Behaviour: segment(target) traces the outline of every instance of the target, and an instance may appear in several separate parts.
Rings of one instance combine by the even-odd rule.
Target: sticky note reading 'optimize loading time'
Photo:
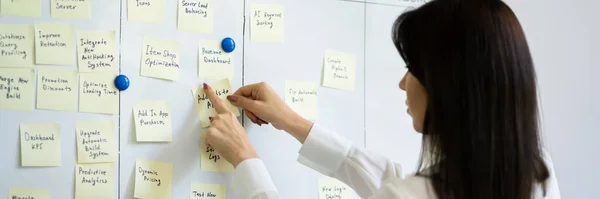
[[[198,74],[199,78],[204,79],[214,80],[229,79],[233,79],[234,69],[233,54],[224,52],[221,47],[221,42],[216,40],[200,40],[199,43],[199,53]]]
[[[79,72],[115,72],[118,70],[116,56],[115,31],[77,31],[77,52]]]
[[[318,107],[317,103],[318,101],[317,88],[317,84],[312,82],[296,81],[290,80],[285,81],[285,101],[292,109],[303,117],[309,120],[317,120]]]
[[[118,114],[119,110],[119,92],[113,83],[115,78],[117,75],[113,73],[108,73],[81,73],[80,76],[79,111],[82,112],[96,113],[111,114]]]
[[[8,192],[8,198],[11,199],[50,199],[50,193],[49,189],[45,189],[27,188],[13,187],[9,187]]]
[[[204,91],[203,86],[199,86],[196,90],[191,90],[195,101],[202,127],[210,126],[210,122],[209,117],[216,115],[216,111],[213,105]],[[240,115],[238,108],[232,105],[226,98],[228,95],[232,95],[233,93],[228,79],[222,79],[211,84],[211,86],[217,95],[236,116]]]
[[[143,47],[141,67],[141,75],[144,76],[157,78],[171,80],[177,80],[179,76],[179,52],[180,46],[178,40],[174,40],[158,39],[150,37],[144,37],[143,43]]]
[[[190,191],[191,191],[189,199],[207,198],[216,199],[226,199],[226,187],[225,185],[217,184],[206,184],[192,183],[191,186]]]
[[[345,184],[334,178],[326,177],[320,177],[318,183],[318,187],[319,199],[333,199],[331,198],[340,199],[349,199],[352,189],[348,186]]]
[[[178,20],[177,24],[178,30],[194,32],[201,33],[213,33],[214,13],[214,7],[213,0],[179,0],[178,16]]]
[[[329,50],[326,50],[324,58],[323,75],[323,81],[322,79],[323,86],[333,88],[349,91],[353,91],[355,84],[355,78],[356,58],[354,55],[346,53]]]
[[[22,123],[20,126],[21,161],[21,166],[27,167],[30,166],[61,166],[61,152],[60,129],[60,125],[53,123]]]
[[[164,0],[128,0],[128,22],[136,22],[155,23],[162,24],[164,21]]]
[[[6,68],[0,68],[0,109],[16,110],[20,110],[25,111],[33,110],[34,96],[34,78],[35,74],[34,69]]]
[[[75,65],[75,45],[74,28],[73,24],[65,23],[56,23],[44,22],[35,24],[35,48],[36,64],[63,65]]]
[[[81,19],[90,19],[90,12],[91,8],[90,4],[91,0],[51,0],[51,16],[54,18],[60,18]]]
[[[21,16],[30,17],[40,17],[41,15],[41,0],[0,0],[0,14],[3,15]]]
[[[115,138],[115,123],[111,120],[100,120],[96,121],[77,121],[76,124],[77,154],[77,163],[92,163],[115,162],[117,155],[117,150]]]
[[[171,189],[172,173],[173,165],[169,163],[165,162],[142,159],[140,158],[136,159],[135,178],[134,198],[153,199],[171,199]]]
[[[34,30],[32,25],[26,24],[21,25],[19,24],[0,24],[0,43],[3,45],[0,45],[0,67],[34,67]]]
[[[75,171],[75,199],[103,198],[114,198],[115,187],[114,189],[115,180],[114,163],[101,163],[99,164],[76,164]]]
[[[69,111],[75,112],[77,105],[77,94],[78,90],[77,75],[77,70],[58,68],[42,67],[38,68],[37,89],[37,108],[41,109]]]
[[[233,166],[218,154],[212,147],[208,146],[204,143],[204,138],[206,133],[205,129],[201,134],[201,169],[205,171],[218,172],[230,172],[234,170]]]
[[[251,42],[273,42],[284,43],[284,7],[279,5],[257,4],[251,4],[250,38]]]
[[[141,101],[136,103],[135,104],[133,110],[135,126],[136,138],[137,142],[167,142],[172,141],[171,111],[170,105],[168,101]]]

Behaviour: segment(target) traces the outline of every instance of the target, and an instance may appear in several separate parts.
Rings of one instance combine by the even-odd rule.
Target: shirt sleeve
[[[230,185],[232,189],[238,198],[243,199],[279,199],[279,195],[265,166],[262,160],[256,158],[243,160],[235,169],[232,174],[231,185]]]

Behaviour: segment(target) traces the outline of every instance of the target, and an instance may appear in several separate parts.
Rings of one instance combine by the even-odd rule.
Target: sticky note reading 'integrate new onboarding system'
[[[143,47],[141,63],[141,75],[144,76],[157,78],[171,80],[177,80],[179,77],[179,55],[180,49],[179,40],[174,40],[160,39],[149,37],[144,37],[143,43]]]
[[[292,109],[303,117],[310,120],[317,120],[318,107],[317,102],[318,102],[317,87],[317,83],[300,81],[287,80],[285,83],[285,101]]]
[[[0,0],[0,15],[25,16],[23,17],[40,17],[41,15],[41,0]]]
[[[164,21],[164,0],[128,0],[128,22],[136,22],[155,23],[162,24]]]
[[[233,166],[228,162],[211,147],[206,145],[204,142],[204,138],[207,131],[203,131],[201,134],[201,169],[206,171],[217,172],[230,172],[234,170]]]
[[[0,24],[0,46],[0,67],[34,67],[34,32],[33,25],[27,24]]]
[[[135,176],[134,198],[153,199],[171,199],[171,186],[173,165],[169,163],[165,162],[143,159],[140,158],[136,159]]]
[[[77,74],[77,70],[60,68],[44,67],[38,68],[37,83],[37,108],[41,109],[69,111],[76,112],[77,102],[76,104],[78,89]]]
[[[119,110],[119,93],[120,93],[114,84],[114,80],[117,75],[115,73],[105,72],[103,73],[81,73],[80,75],[79,111],[82,112],[96,113],[111,114],[118,114]]]
[[[250,40],[253,42],[271,42],[284,43],[284,7],[280,5],[258,4],[251,4],[250,20]]]
[[[141,101],[135,103],[133,110],[135,126],[136,138],[137,142],[168,142],[172,140],[171,112],[170,103],[167,101]]]
[[[60,18],[81,19],[90,19],[91,1],[93,0],[51,0],[51,16],[54,18]]]
[[[79,72],[117,72],[118,68],[116,59],[117,55],[117,50],[115,42],[115,31],[77,31],[77,52]]]
[[[356,58],[354,55],[346,53],[329,50],[326,50],[324,58],[323,73],[323,78],[322,82],[323,86],[333,88],[349,91],[353,90],[355,86],[355,78]]]
[[[114,162],[117,158],[117,146],[115,138],[115,122],[111,120],[92,120],[88,121],[77,121],[76,124],[77,154],[77,163],[93,163]]]
[[[32,166],[36,167],[47,166],[61,166],[61,148],[60,129],[60,125],[55,123],[22,123],[20,126],[21,161],[21,166],[28,167]]]
[[[99,163],[97,164],[76,164],[75,169],[75,199],[94,199],[98,198],[107,199],[114,197],[115,189],[115,167],[114,163]]]
[[[33,110],[34,96],[34,78],[35,74],[34,69],[8,68],[0,68],[0,109],[16,110],[20,110],[25,111]]]
[[[326,177],[320,177],[318,183],[318,187],[319,199],[333,199],[331,198],[340,199],[349,199],[352,192],[351,188],[345,184],[334,178]]]
[[[190,191],[190,195],[189,199],[207,198],[216,199],[226,199],[226,187],[225,185],[217,184],[208,184],[192,183],[191,186]]]
[[[75,65],[76,56],[75,51],[75,45],[74,28],[73,24],[65,23],[61,23],[41,22],[35,24],[35,48],[36,64],[63,65]]]
[[[210,122],[209,117],[216,115],[216,111],[213,104],[208,97],[204,91],[203,86],[199,86],[198,88],[192,91],[198,112],[202,127],[210,126]],[[233,93],[228,79],[223,79],[218,81],[217,81],[210,85],[212,87],[216,94],[235,115],[238,116],[240,115],[238,108],[231,104],[226,98],[228,95],[232,95]]]
[[[234,67],[233,54],[224,52],[221,47],[221,42],[216,40],[200,40],[199,43],[199,50],[198,77],[202,79],[217,80],[226,79],[233,79],[234,71]]]
[[[8,199],[50,199],[50,193],[49,189],[31,188],[11,187],[9,187],[8,192]]]
[[[178,30],[194,32],[201,33],[213,33],[214,13],[214,0],[179,0],[178,14],[178,18],[177,24]]]

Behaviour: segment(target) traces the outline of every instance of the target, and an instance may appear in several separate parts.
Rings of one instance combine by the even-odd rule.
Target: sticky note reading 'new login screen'
[[[26,24],[0,24],[0,43],[3,45],[0,45],[0,67],[34,67],[34,30],[32,25]]]
[[[199,86],[198,88],[192,91],[198,112],[202,127],[210,126],[210,122],[209,117],[216,115],[216,111],[213,105],[204,91],[203,86]],[[228,79],[222,79],[211,84],[210,86],[212,87],[216,94],[235,115],[238,116],[240,115],[238,108],[232,105],[226,98],[228,95],[232,95],[233,93]]]
[[[143,159],[140,158],[136,159],[135,176],[134,198],[153,199],[167,199],[171,198],[171,186],[173,165],[169,163],[165,162]]]
[[[334,178],[326,177],[320,177],[318,183],[318,187],[319,199],[350,199],[350,196],[352,192],[351,188],[345,184]]]
[[[171,80],[177,80],[179,76],[179,58],[180,46],[178,40],[174,40],[160,39],[149,37],[144,37],[143,46],[141,65],[141,75],[144,76],[157,78]]]
[[[34,69],[8,68],[0,68],[0,109],[17,110],[28,111],[33,110],[34,96],[34,78],[35,74]]]

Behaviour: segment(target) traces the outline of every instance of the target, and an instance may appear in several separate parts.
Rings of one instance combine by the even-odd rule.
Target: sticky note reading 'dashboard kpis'
[[[8,68],[0,68],[0,109],[19,110],[25,110],[23,111],[33,110],[34,94],[34,69]]]
[[[153,199],[167,199],[171,198],[171,186],[173,165],[169,163],[151,160],[136,158],[135,179],[134,198]]]
[[[136,22],[155,23],[162,24],[164,21],[164,0],[128,0],[127,10],[128,8],[128,22]]]
[[[203,86],[199,86],[196,90],[192,89],[192,93],[198,110],[199,116],[201,122],[201,126],[204,127],[210,126],[210,122],[209,117],[216,115],[216,111],[213,105],[204,91]],[[216,94],[236,116],[240,115],[238,108],[232,105],[226,98],[228,95],[232,95],[233,93],[228,79],[222,79],[211,84],[210,86],[212,87]]]
[[[135,126],[136,136],[136,140],[139,142],[167,142],[172,140],[171,111],[170,105],[168,101],[142,101],[135,103],[133,110]]]
[[[345,184],[334,178],[326,177],[322,177],[320,178],[319,179],[318,186],[319,199],[349,199],[351,194],[352,190],[350,187]]]
[[[171,80],[177,80],[179,76],[179,54],[180,48],[179,41],[175,40],[158,39],[150,37],[144,37],[143,43],[143,47],[141,63],[141,75],[144,76],[157,78]]]
[[[216,199],[226,199],[226,187],[225,185],[215,184],[204,184],[192,183],[190,189],[191,191],[189,199],[207,198]]]
[[[284,7],[279,5],[257,4],[252,4],[251,7],[250,38],[252,42],[273,42],[284,43]]]
[[[78,91],[77,74],[77,70],[65,69],[61,68],[41,67],[38,68],[37,83],[37,108],[40,109],[59,110],[76,112],[77,104],[77,95]]]
[[[49,189],[26,188],[14,187],[9,187],[8,192],[8,199],[50,199],[50,193]]]
[[[21,16],[36,17],[40,17],[41,15],[41,0],[0,0],[0,14],[3,15]]]
[[[60,125],[53,123],[21,123],[20,126],[21,161],[21,166],[61,166],[61,152],[60,129]]]
[[[77,121],[76,124],[77,150],[77,163],[89,163],[112,162],[116,161],[117,154],[117,150],[115,138],[115,122],[111,120],[100,120],[96,121]]]
[[[89,19],[90,17],[91,0],[51,0],[51,16],[54,18],[61,18],[82,19]]]
[[[73,24],[63,23],[57,23],[44,22],[35,24],[35,48],[36,64],[63,65],[75,65],[75,60],[76,56],[75,51],[75,41]]]
[[[13,24],[0,24],[0,43],[3,45],[0,45],[0,67],[34,67],[34,30],[32,25],[26,24],[21,25]]]
[[[76,164],[75,171],[75,199],[103,198],[113,198],[115,190],[114,186],[115,182],[115,167],[114,163],[100,163],[98,164]]]
[[[318,108],[317,103],[318,99],[317,90],[317,84],[312,82],[296,81],[290,80],[285,81],[285,101],[292,109],[303,117],[309,120],[313,120],[313,121],[317,119]]]
[[[178,16],[178,20],[177,25],[178,29],[184,31],[188,31],[200,33],[213,33],[214,13],[214,7],[213,0],[179,0]]]
[[[355,84],[355,78],[356,58],[354,55],[346,53],[329,50],[326,50],[324,58],[323,78],[322,82],[323,86],[333,88],[340,89],[348,91],[353,91]]]
[[[115,42],[115,31],[77,31],[77,52],[79,72],[115,72],[118,70],[117,65],[116,54],[117,50]]]

